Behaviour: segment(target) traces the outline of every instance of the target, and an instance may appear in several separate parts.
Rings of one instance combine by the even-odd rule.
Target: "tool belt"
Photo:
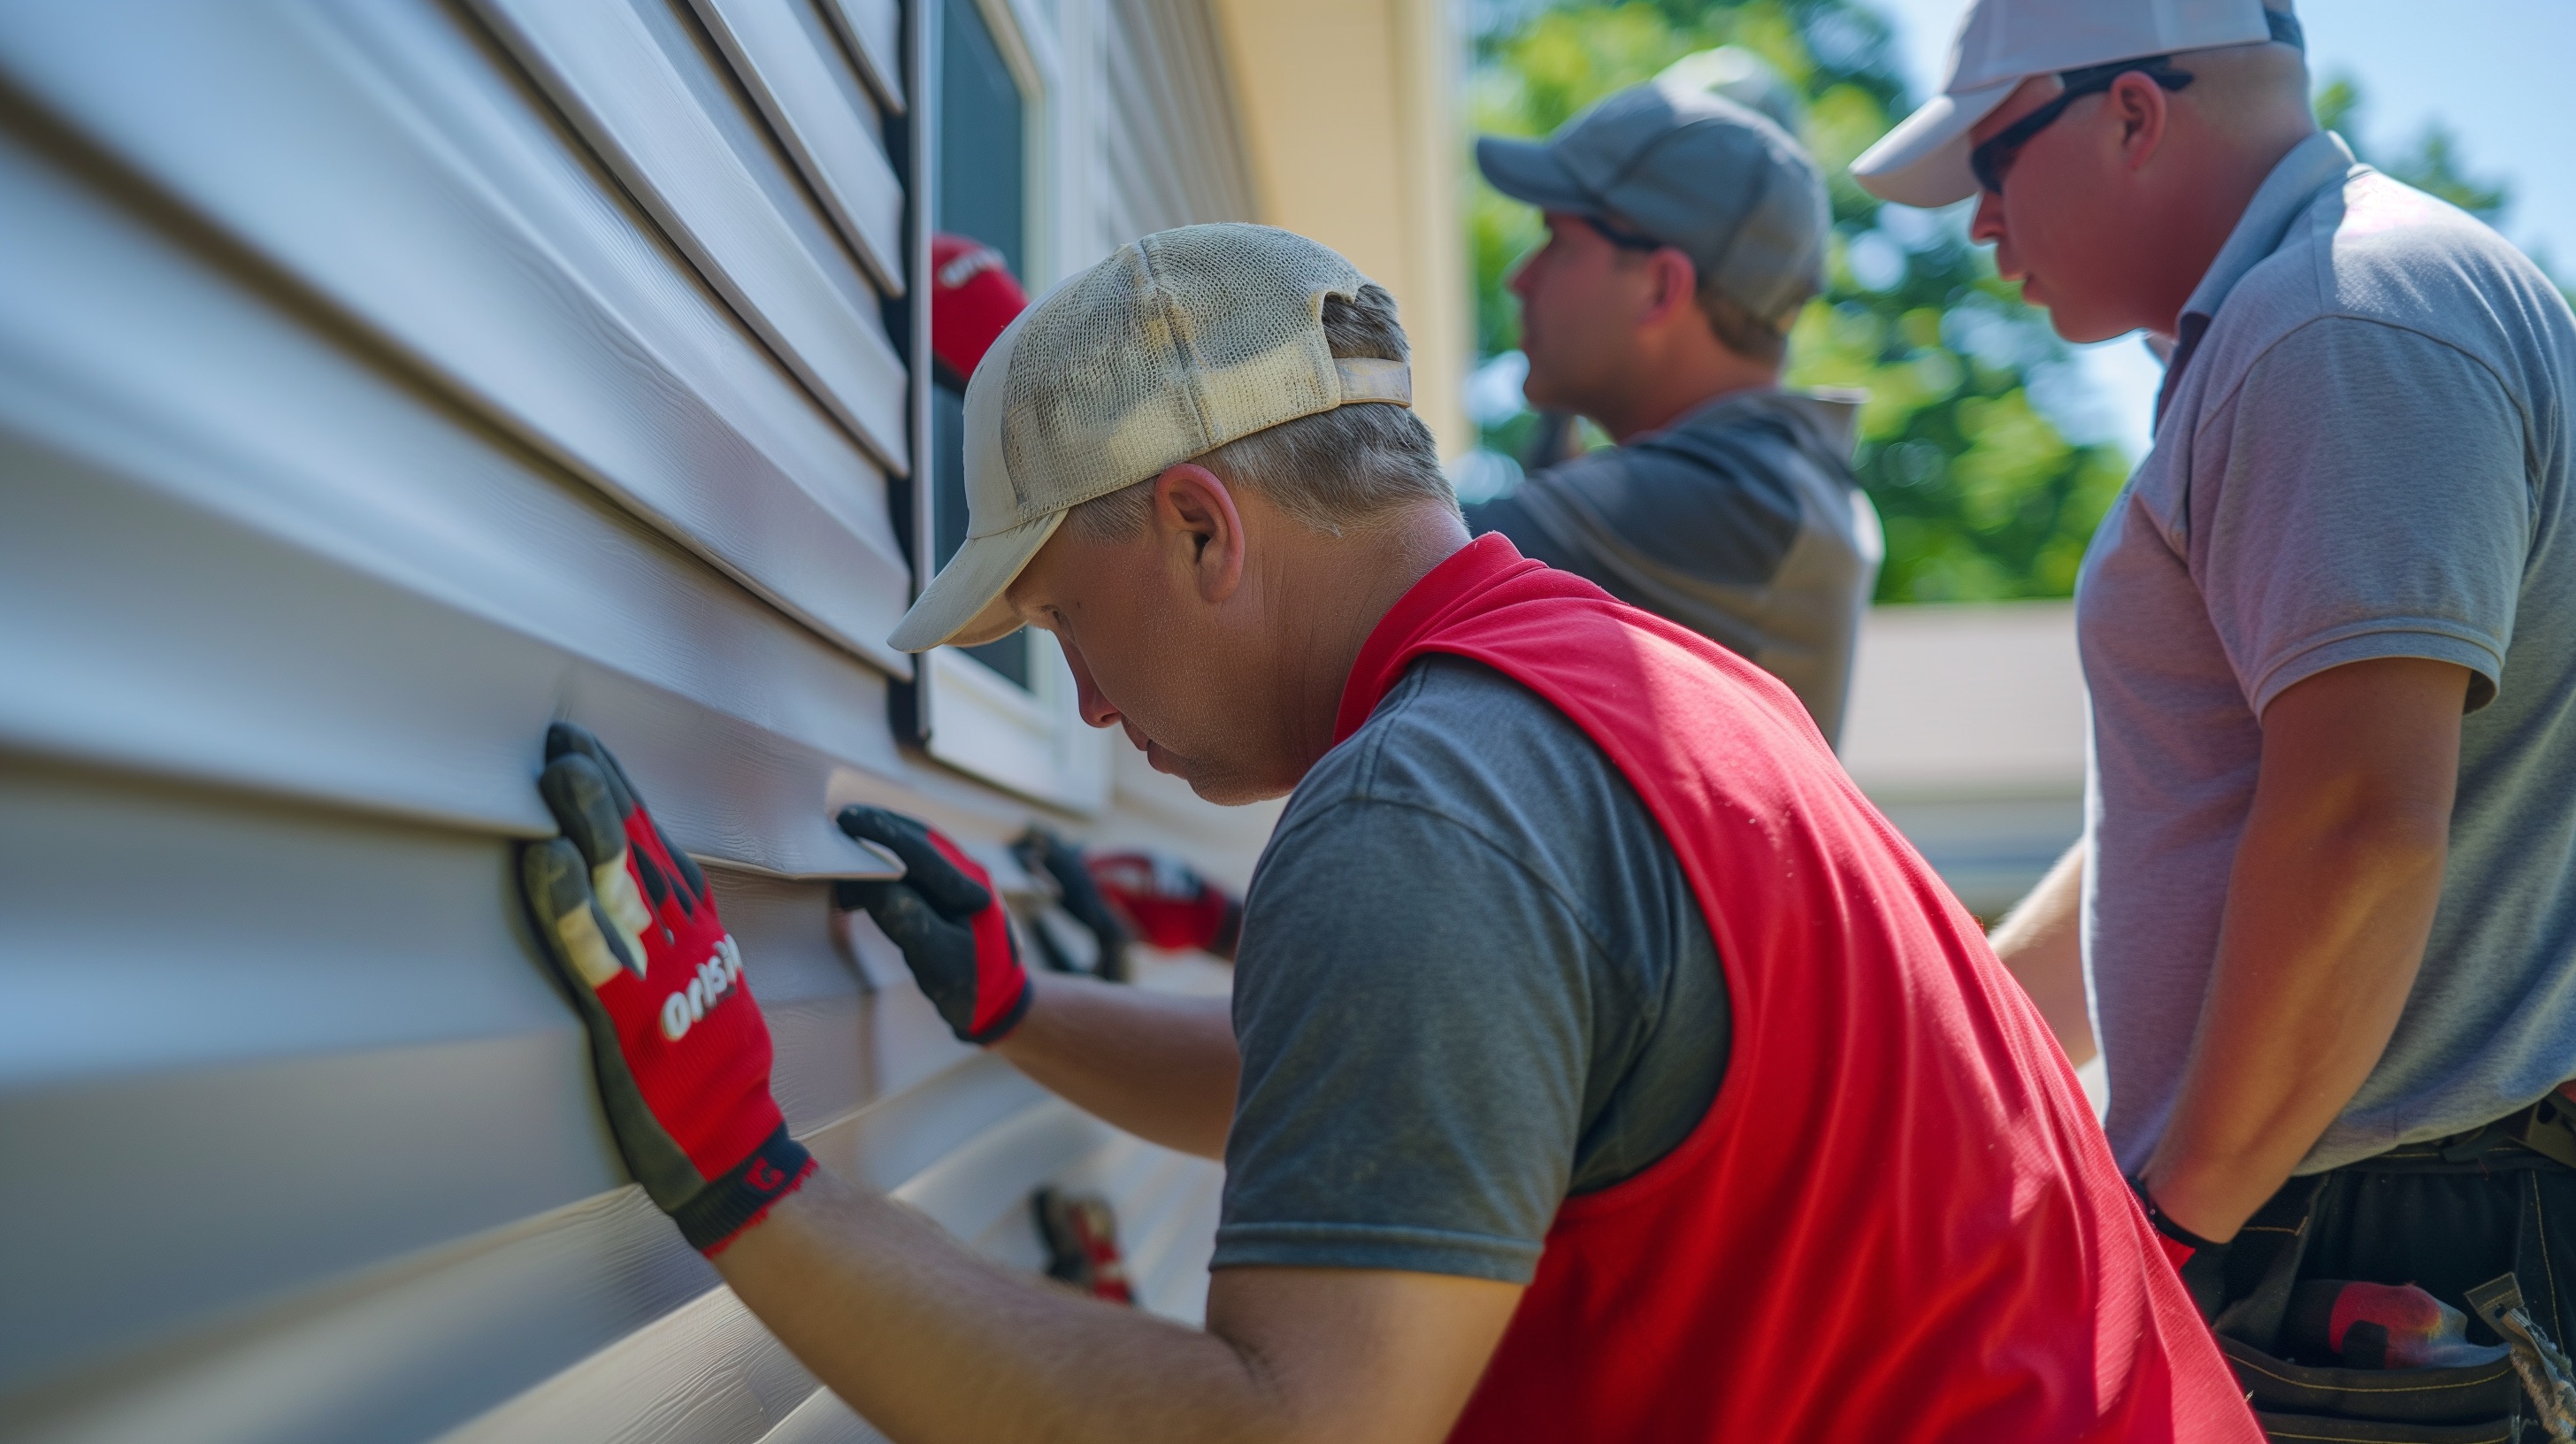
[[[2348,1202],[2357,1176],[2394,1173],[2475,1173],[2513,1177],[2519,1199],[2511,1273],[2471,1291],[2470,1307],[2502,1337],[2526,1320],[2517,1280],[2540,1278],[2543,1243],[2539,1175],[2576,1168],[2576,1102],[2555,1092],[2524,1110],[2458,1135],[2400,1147],[2323,1174],[2294,1179],[2268,1202],[2230,1247],[2228,1278],[2238,1282],[2260,1267],[2250,1292],[2222,1300],[2211,1326],[2268,1438],[2287,1442],[2352,1441],[2356,1444],[2512,1444],[2555,1438],[2533,1400],[2529,1363],[2513,1356],[2463,1367],[2360,1369],[2292,1362],[2284,1357],[2284,1324],[2310,1243]],[[2268,1261],[2249,1251],[2271,1248]]]

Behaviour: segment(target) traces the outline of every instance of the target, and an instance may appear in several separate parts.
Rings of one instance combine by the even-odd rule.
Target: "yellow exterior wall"
[[[1460,455],[1475,442],[1463,410],[1463,377],[1473,361],[1473,332],[1466,241],[1458,210],[1460,143],[1454,85],[1464,52],[1449,0],[1211,0],[1224,40],[1262,220],[1330,244],[1395,296],[1413,348],[1415,408],[1439,440],[1444,456]]]

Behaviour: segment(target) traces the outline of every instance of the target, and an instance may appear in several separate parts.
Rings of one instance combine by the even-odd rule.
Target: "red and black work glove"
[[[836,884],[836,902],[845,909],[864,909],[901,952],[919,985],[960,1040],[987,1045],[1007,1034],[1024,1016],[1030,1001],[1029,978],[1017,954],[1003,906],[984,869],[946,838],[914,818],[871,806],[853,805],[839,813],[838,824],[850,837],[887,847],[906,865],[906,875],[893,881],[844,881]]]
[[[1057,884],[1061,909],[1095,938],[1098,953],[1092,971],[1096,977],[1113,982],[1128,982],[1131,972],[1126,954],[1131,933],[1102,894],[1086,866],[1082,849],[1046,829],[1034,826],[1012,846],[1023,866],[1044,873]],[[1036,935],[1050,965],[1061,971],[1078,971],[1071,961],[1062,957],[1042,929]]]
[[[693,1247],[712,1255],[803,1182],[815,1165],[806,1150],[791,1139],[770,1090],[772,1043],[745,982],[739,948],[719,921],[704,875],[659,831],[611,754],[585,729],[561,722],[549,729],[539,789],[564,834],[523,849],[521,887],[547,955],[563,978],[588,1029],[594,1068],[612,1131],[633,1175]]]
[[[1097,888],[1140,940],[1160,949],[1197,949],[1230,958],[1234,952],[1242,920],[1242,903],[1179,862],[1160,853],[1130,852],[1088,854],[1084,863]]]
[[[2157,1233],[2159,1243],[2205,1321],[2213,1321],[2225,1303],[2227,1244],[2211,1241],[2187,1229],[2166,1215],[2143,1184],[2132,1178],[2131,1185],[2144,1212]]]

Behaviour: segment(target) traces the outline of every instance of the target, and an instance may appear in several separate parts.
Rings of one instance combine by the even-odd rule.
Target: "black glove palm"
[[[855,804],[839,813],[838,824],[849,836],[888,848],[907,866],[905,877],[891,881],[845,881],[835,884],[835,901],[842,908],[865,910],[900,951],[921,988],[960,1040],[985,1045],[997,1040],[1019,1022],[1030,1001],[1028,977],[1018,957],[1004,911],[984,870],[944,837],[916,819],[879,808]]]
[[[1130,975],[1127,953],[1130,935],[1098,888],[1087,867],[1081,849],[1045,829],[1033,827],[1012,847],[1024,866],[1043,871],[1057,883],[1063,911],[1094,936],[1099,951],[1092,972],[1101,979],[1114,982],[1128,982]],[[1071,962],[1050,958],[1050,964],[1063,971],[1075,971]]]

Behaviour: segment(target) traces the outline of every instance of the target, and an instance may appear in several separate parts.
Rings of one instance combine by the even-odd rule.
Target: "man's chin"
[[[1196,796],[1215,805],[1229,807],[1250,805],[1286,796],[1294,788],[1260,785],[1240,778],[1202,779],[1192,776],[1184,776]]]
[[[1533,411],[1565,410],[1569,408],[1548,373],[1534,364],[1525,376],[1522,387],[1524,403]]]
[[[1271,784],[1215,761],[1179,755],[1151,738],[1143,738],[1139,743],[1150,769],[1183,780],[1200,799],[1222,806],[1239,806],[1285,796],[1294,789],[1294,780]]]
[[[2126,334],[2128,328],[2115,328],[2080,304],[2070,305],[2050,294],[2035,282],[2026,280],[2022,285],[2021,298],[2025,304],[2044,310],[2054,333],[2071,345],[2087,345],[2113,339]]]
[[[1148,764],[1153,770],[1179,778],[1201,799],[1220,806],[1242,806],[1286,795],[1294,787],[1267,785],[1220,765],[1211,764],[1201,759],[1183,758],[1156,744],[1149,743],[1145,749]]]

